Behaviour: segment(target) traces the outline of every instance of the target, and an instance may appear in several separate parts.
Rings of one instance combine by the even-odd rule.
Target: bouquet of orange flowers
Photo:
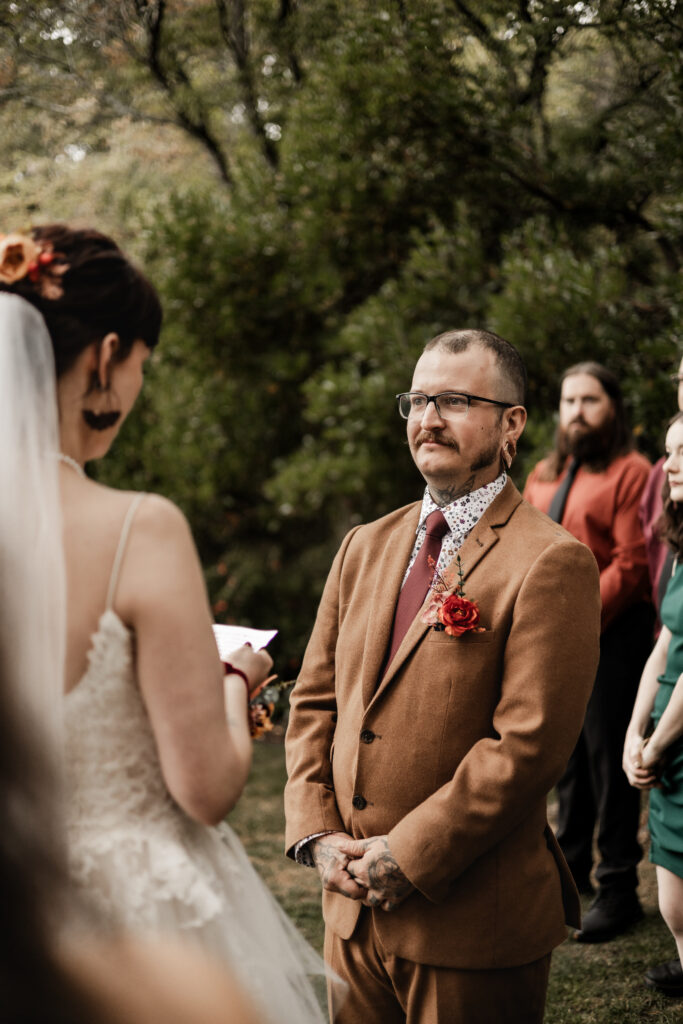
[[[286,693],[294,684],[290,682],[277,681],[277,675],[271,675],[251,694],[248,711],[251,737],[256,739],[273,730],[272,718],[281,694]]]

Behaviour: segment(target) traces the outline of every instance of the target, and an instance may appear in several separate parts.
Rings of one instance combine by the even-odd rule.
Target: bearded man
[[[618,378],[597,362],[584,362],[569,368],[562,377],[556,449],[531,472],[524,491],[525,498],[557,521],[592,550],[599,567],[602,607],[600,661],[581,736],[557,789],[559,801],[557,837],[581,893],[592,893],[593,833],[598,822],[597,846],[601,857],[594,876],[599,890],[574,938],[583,942],[607,941],[628,928],[643,915],[637,894],[637,865],[643,853],[637,839],[640,805],[639,793],[630,786],[621,766],[623,743],[643,666],[652,646],[654,613],[649,600],[648,565],[638,506],[651,467],[646,458],[634,451]]]
[[[596,561],[585,546],[524,501],[507,474],[525,423],[526,370],[518,353],[507,341],[485,330],[455,330],[428,341],[414,369],[410,390],[397,397],[411,455],[426,484],[422,499],[348,532],[331,569],[292,701],[286,744],[289,779],[285,792],[288,855],[319,870],[322,884],[326,959],[349,986],[345,1003],[330,1016],[341,1024],[542,1024],[552,948],[566,938],[565,920],[577,927],[580,900],[546,817],[546,794],[559,778],[578,736],[598,661],[599,591]]]

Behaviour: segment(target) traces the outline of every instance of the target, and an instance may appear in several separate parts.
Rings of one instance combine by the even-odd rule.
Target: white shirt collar
[[[448,524],[450,533],[459,546],[479,520],[496,496],[501,493],[507,481],[507,475],[504,470],[495,480],[455,500],[445,507],[438,506],[432,498],[427,487],[424,494],[417,533],[424,529],[428,515],[436,509],[440,508]]]

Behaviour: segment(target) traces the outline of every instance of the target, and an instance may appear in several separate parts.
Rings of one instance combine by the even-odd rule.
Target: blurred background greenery
[[[162,294],[167,323],[144,395],[98,477],[115,485],[162,491],[188,514],[200,549],[217,620],[280,627],[273,651],[282,677],[295,675],[333,553],[347,528],[419,497],[423,486],[409,458],[393,395],[406,388],[423,342],[445,328],[484,325],[519,346],[530,373],[530,421],[513,475],[519,485],[553,439],[558,374],[571,362],[596,357],[621,376],[640,448],[656,457],[676,396],[668,377],[683,353],[681,262],[683,251],[683,16],[676,0],[517,0],[122,0],[104,5],[97,0],[0,0],[0,231],[56,219],[94,225],[113,234],[148,273]]]

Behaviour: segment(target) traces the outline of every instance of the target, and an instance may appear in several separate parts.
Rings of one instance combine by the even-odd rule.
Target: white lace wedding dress
[[[298,933],[252,867],[240,840],[226,824],[213,829],[193,822],[170,797],[162,777],[156,747],[135,674],[134,637],[112,608],[120,565],[131,523],[142,495],[134,499],[125,521],[111,579],[107,604],[92,640],[87,672],[66,698],[66,745],[67,817],[70,869],[73,879],[106,918],[136,932],[178,932],[225,959],[261,1006],[264,1021],[295,1024],[325,1020],[307,975],[323,973],[323,963]]]

